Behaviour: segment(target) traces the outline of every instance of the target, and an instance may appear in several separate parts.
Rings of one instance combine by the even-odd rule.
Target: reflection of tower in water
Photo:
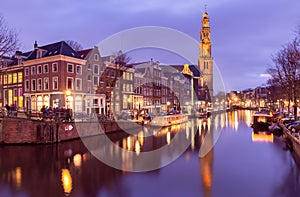
[[[208,150],[208,152],[200,157],[200,172],[202,183],[202,187],[203,195],[204,197],[208,197],[212,196],[212,186],[213,166],[213,157],[214,155],[213,150],[214,142],[213,135],[213,131],[214,127],[210,124],[210,119],[207,120],[209,121],[203,121],[201,126],[200,124],[201,130],[200,141],[201,147]],[[212,148],[209,150],[206,148]],[[210,118],[213,119],[213,117]]]

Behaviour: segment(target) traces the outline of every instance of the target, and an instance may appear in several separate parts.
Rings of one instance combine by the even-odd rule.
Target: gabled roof
[[[189,65],[190,72],[191,70],[192,72],[194,77],[200,77],[201,75],[201,73],[199,69],[198,70],[198,66],[194,65]],[[165,70],[166,70],[166,67],[170,67],[175,69],[179,72],[181,72],[183,70],[184,66],[185,65],[161,65],[161,68]]]
[[[53,43],[48,45],[37,47],[37,48],[42,50],[42,57],[47,57],[57,55],[63,55],[71,57],[83,59],[78,55],[78,53],[71,48],[65,41],[61,41],[59,42]],[[26,53],[27,57],[26,60],[30,60],[37,59],[37,52],[36,48],[35,50],[21,54],[25,56]]]
[[[78,54],[81,58],[85,59],[87,57],[90,52],[91,50],[92,52],[92,48],[88,49],[82,50],[81,51],[77,51]]]

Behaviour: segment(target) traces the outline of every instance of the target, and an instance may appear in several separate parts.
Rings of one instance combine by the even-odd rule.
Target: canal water
[[[132,137],[125,133],[116,133],[108,135],[109,139],[120,147],[133,151],[139,158],[139,154],[166,146],[170,146],[176,135],[184,136],[185,140],[191,143],[180,157],[170,164],[158,169],[147,172],[128,172],[136,166],[136,160],[130,157],[122,156],[122,165],[126,171],[115,169],[99,161],[86,147],[82,141],[78,140],[51,145],[25,146],[0,146],[0,197],[19,196],[25,197],[48,196],[76,196],[80,197],[113,196],[201,196],[205,197],[216,196],[251,196],[276,197],[289,196],[294,197],[300,195],[300,177],[299,162],[296,156],[288,150],[281,138],[261,132],[255,134],[251,128],[251,111],[235,111],[213,116],[206,120],[200,119],[192,120],[186,124],[157,131],[140,131],[137,136]],[[102,135],[85,139],[97,149],[101,149]],[[162,154],[157,162],[162,164],[174,153],[170,152]],[[206,149],[204,154],[200,155],[199,150],[205,143],[211,145],[212,149]],[[107,156],[117,153],[105,149]],[[146,137],[147,132],[152,132],[152,136]]]

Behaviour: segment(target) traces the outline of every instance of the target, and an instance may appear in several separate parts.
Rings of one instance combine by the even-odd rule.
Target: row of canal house
[[[17,108],[25,111],[30,110],[40,110],[43,106],[62,107],[69,108],[78,113],[89,113],[105,114],[113,112],[117,114],[128,110],[135,110],[139,111],[146,108],[149,111],[179,109],[195,101],[208,99],[203,94],[203,84],[201,86],[200,73],[195,66],[181,65],[172,66],[172,72],[169,71],[170,66],[162,66],[157,62],[152,61],[139,63],[129,64],[124,66],[114,63],[114,56],[102,57],[101,56],[97,47],[80,51],[74,51],[66,42],[62,41],[56,43],[40,46],[35,42],[33,50],[25,53],[18,51],[11,57],[2,57],[0,64],[0,106],[8,105],[14,104]]]

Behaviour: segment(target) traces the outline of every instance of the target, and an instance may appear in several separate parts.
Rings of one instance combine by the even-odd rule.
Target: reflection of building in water
[[[213,156],[214,158],[213,148],[211,151],[207,153],[204,157],[200,158],[200,171],[201,175],[203,196],[205,197],[209,197],[212,196],[212,185],[213,167]]]
[[[202,121],[202,125],[198,127],[201,128],[201,132],[200,139],[201,148],[206,149],[212,148],[208,151],[208,152],[200,157],[200,176],[201,174],[203,197],[208,197],[212,196],[212,190],[213,164],[213,160],[214,154],[213,150],[214,142],[214,131],[216,128],[210,124],[210,121],[208,122],[209,124],[206,124],[206,121]],[[214,126],[218,127],[218,124]],[[217,117],[211,117],[214,118],[219,118]]]
[[[270,134],[268,134],[264,132],[256,132],[258,133],[252,132],[252,142],[258,142],[273,143],[274,141],[274,137],[272,133]]]

